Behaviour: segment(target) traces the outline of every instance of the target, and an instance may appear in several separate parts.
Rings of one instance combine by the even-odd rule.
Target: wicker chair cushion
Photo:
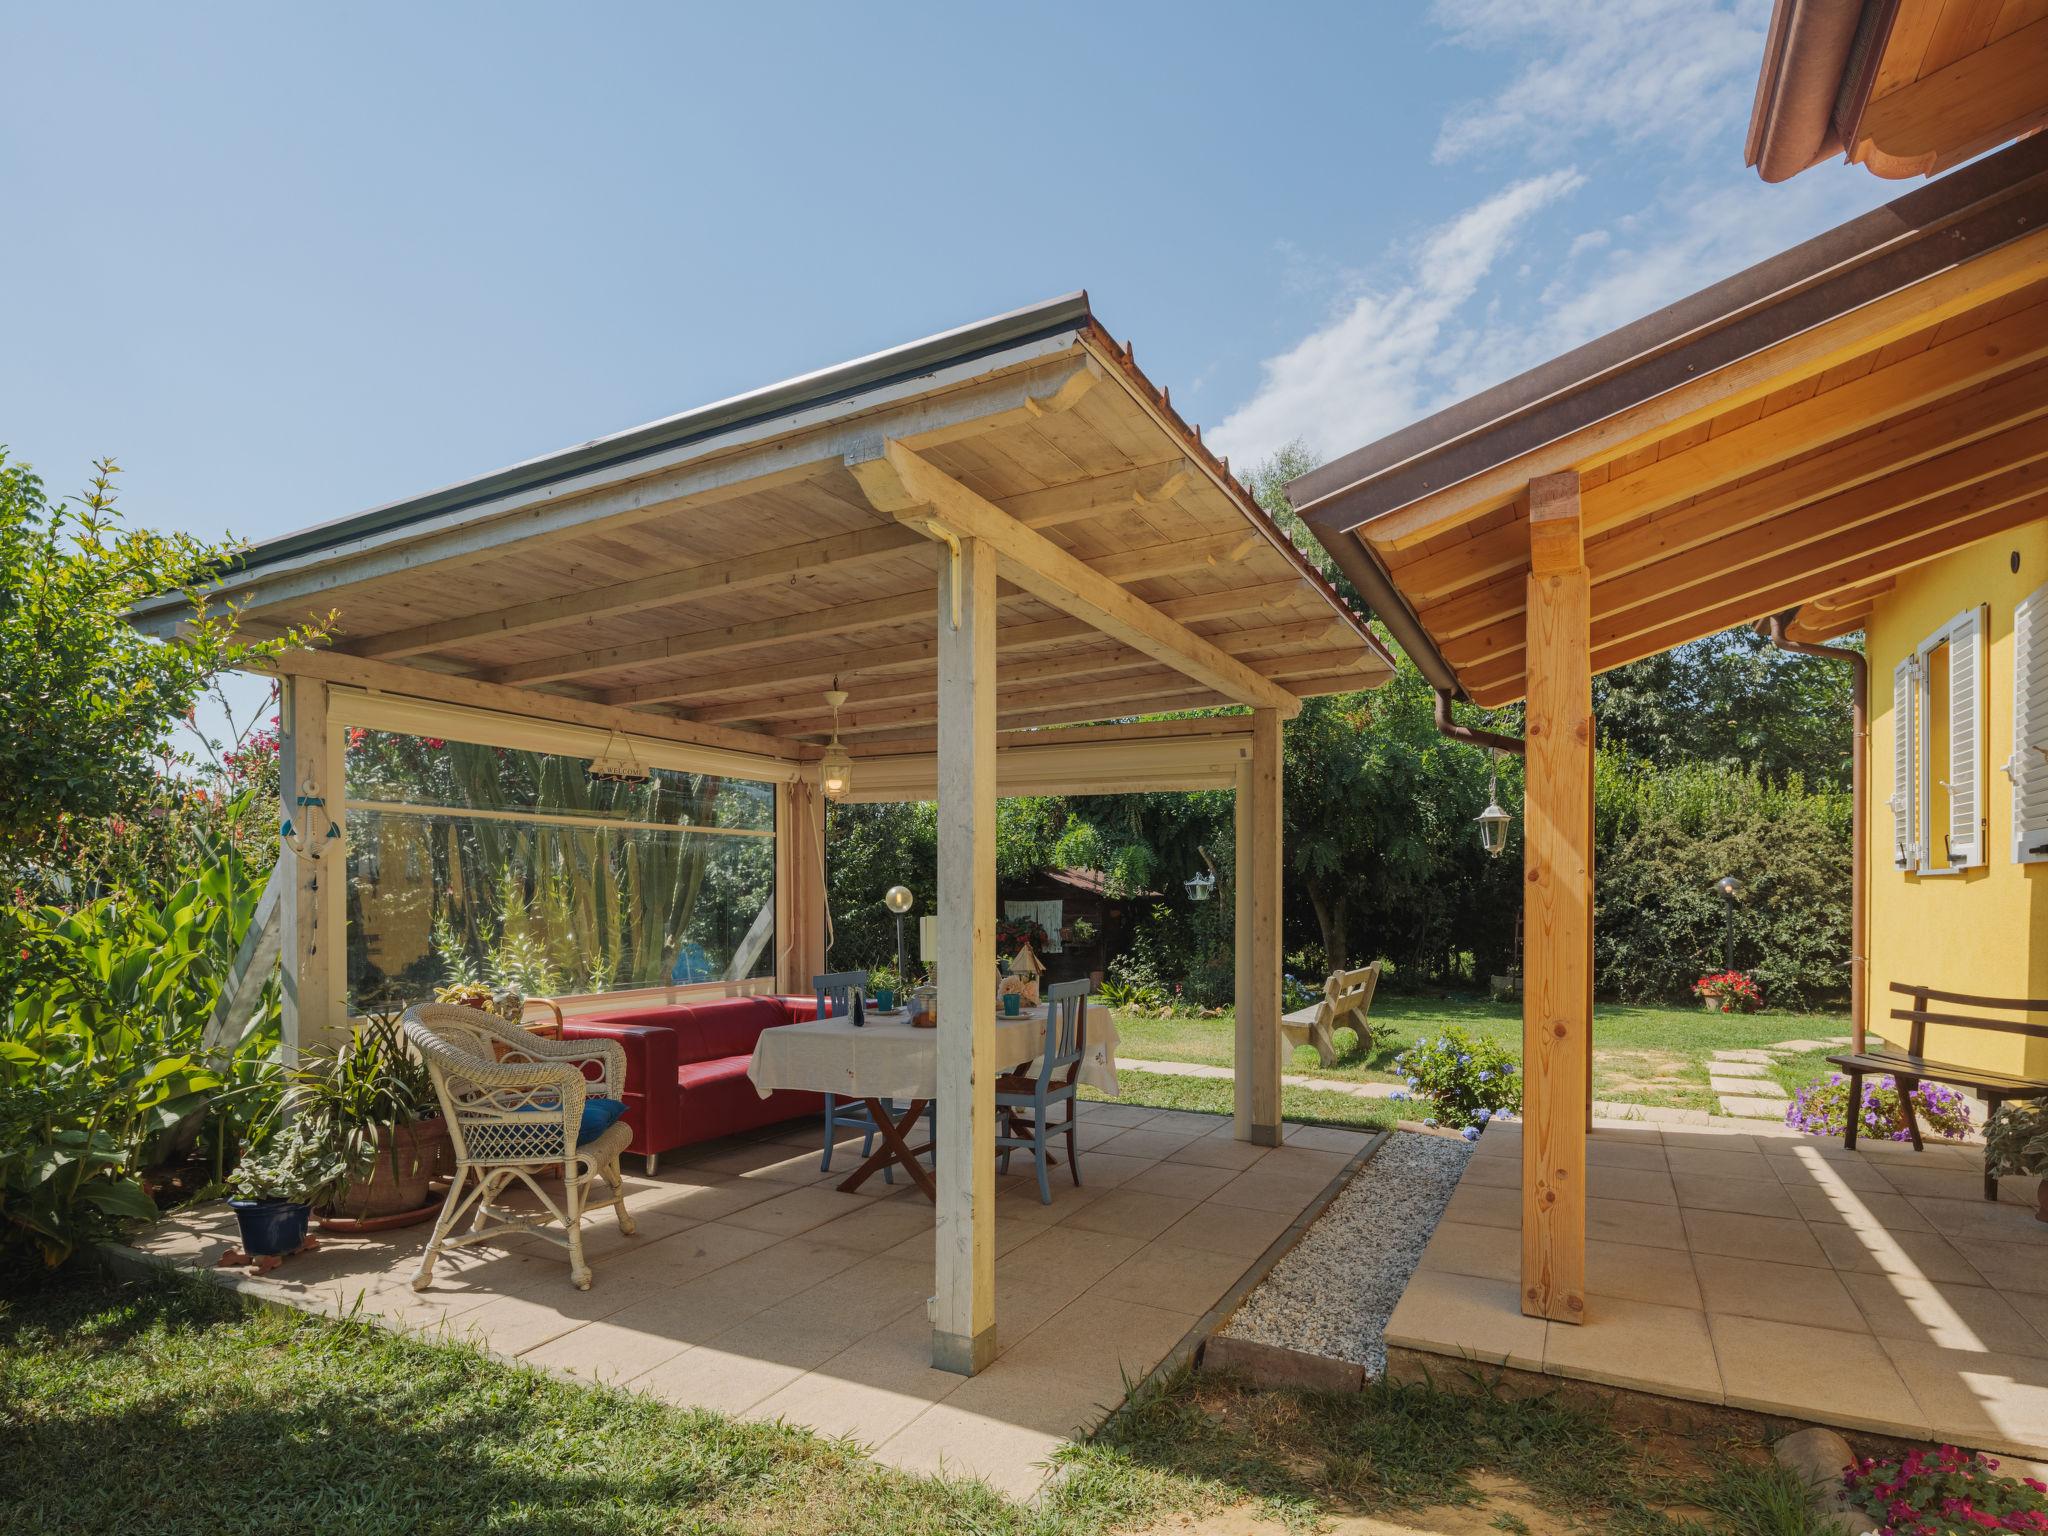
[[[579,1122],[577,1144],[582,1147],[594,1142],[616,1123],[625,1112],[627,1107],[624,1101],[600,1097],[586,1097]],[[529,1105],[518,1112],[536,1114],[558,1112]]]

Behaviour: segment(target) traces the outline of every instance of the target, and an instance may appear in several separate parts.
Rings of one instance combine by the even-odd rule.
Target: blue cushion
[[[591,1142],[604,1134],[624,1113],[627,1107],[623,1101],[600,1097],[587,1097],[584,1104],[578,1134],[578,1144],[583,1145]]]
[[[623,1101],[593,1096],[585,1099],[577,1136],[577,1146],[586,1145],[602,1135],[621,1118],[627,1107]],[[524,1113],[548,1113],[538,1106],[527,1106],[518,1111]]]

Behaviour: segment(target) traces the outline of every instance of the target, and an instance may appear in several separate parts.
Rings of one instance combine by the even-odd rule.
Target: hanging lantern
[[[1488,805],[1475,819],[1479,829],[1481,846],[1490,855],[1497,856],[1505,850],[1511,815],[1498,804],[1497,771],[1490,771]]]
[[[1217,881],[1213,873],[1203,872],[1195,875],[1183,883],[1189,900],[1193,902],[1205,902],[1211,899]]]
[[[839,739],[839,712],[849,696],[838,688],[835,677],[834,687],[826,691],[825,698],[833,713],[833,732],[820,763],[820,781],[823,792],[829,799],[840,800],[850,791],[852,779],[852,761]]]

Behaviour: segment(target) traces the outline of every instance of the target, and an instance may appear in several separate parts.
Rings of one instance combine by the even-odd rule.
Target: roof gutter
[[[1322,543],[1340,569],[1345,573],[1370,609],[1438,693],[1462,699],[1466,696],[1459,680],[1404,599],[1363,542],[1349,533],[1322,538]]]
[[[1868,94],[1871,61],[1879,55],[1896,9],[1896,0],[1776,0],[1768,35],[1745,149],[1745,159],[1767,183],[1780,183],[1845,149],[1845,125],[1861,115],[1861,96]]]

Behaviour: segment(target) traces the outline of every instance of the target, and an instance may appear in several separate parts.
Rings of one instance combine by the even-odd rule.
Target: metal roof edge
[[[596,470],[622,465],[741,427],[857,395],[865,391],[1086,326],[1091,316],[1086,290],[1078,291],[798,376],[433,490],[254,544],[235,568],[237,574],[319,549],[384,532]]]
[[[2048,178],[2048,134],[2017,143],[1476,395],[1353,451],[1289,483],[1289,498],[1316,531],[1343,531],[1471,477],[1823,322],[2039,229],[2048,216]]]

